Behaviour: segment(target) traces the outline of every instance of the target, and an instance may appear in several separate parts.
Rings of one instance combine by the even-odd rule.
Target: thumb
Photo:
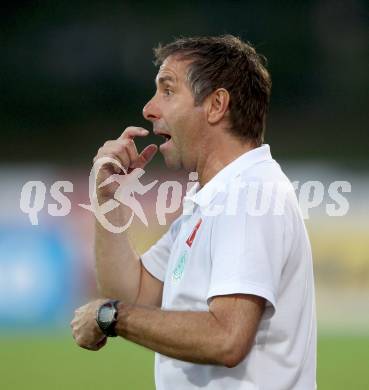
[[[144,149],[140,154],[137,159],[134,163],[132,167],[133,168],[144,168],[152,159],[156,153],[157,153],[158,149],[157,145],[153,144],[151,144],[144,148]]]

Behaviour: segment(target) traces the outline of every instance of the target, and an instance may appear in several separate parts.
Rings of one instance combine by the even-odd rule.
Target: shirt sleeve
[[[284,240],[285,224],[283,216],[270,213],[260,216],[245,212],[235,215],[220,215],[214,219],[211,237],[211,249],[212,267],[208,297],[208,303],[214,296],[234,294],[250,294],[262,297],[268,300],[266,304],[272,317],[276,308],[276,300],[281,272],[285,258],[285,247]]]
[[[177,236],[180,229],[181,224],[182,216],[180,216],[172,223],[168,231],[152,246],[141,256],[141,260],[143,265],[149,273],[159,280],[164,282],[167,267],[173,244]]]

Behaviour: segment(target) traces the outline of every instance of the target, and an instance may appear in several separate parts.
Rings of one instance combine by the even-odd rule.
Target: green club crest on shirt
[[[187,252],[186,251],[182,253],[178,260],[175,268],[172,275],[174,280],[180,280],[183,274],[187,256]]]

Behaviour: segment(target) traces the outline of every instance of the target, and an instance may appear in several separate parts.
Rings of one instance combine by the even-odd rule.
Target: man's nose
[[[160,112],[158,108],[154,102],[152,98],[143,108],[143,115],[145,119],[150,121],[152,122],[160,118]]]

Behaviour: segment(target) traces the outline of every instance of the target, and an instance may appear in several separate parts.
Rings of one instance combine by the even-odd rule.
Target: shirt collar
[[[263,145],[247,152],[238,157],[222,169],[208,182],[201,188],[198,182],[186,193],[184,200],[184,207],[190,207],[195,203],[202,207],[206,207],[213,200],[217,193],[222,192],[226,192],[229,181],[252,166],[260,162],[270,160],[272,159],[269,144],[263,144]]]

